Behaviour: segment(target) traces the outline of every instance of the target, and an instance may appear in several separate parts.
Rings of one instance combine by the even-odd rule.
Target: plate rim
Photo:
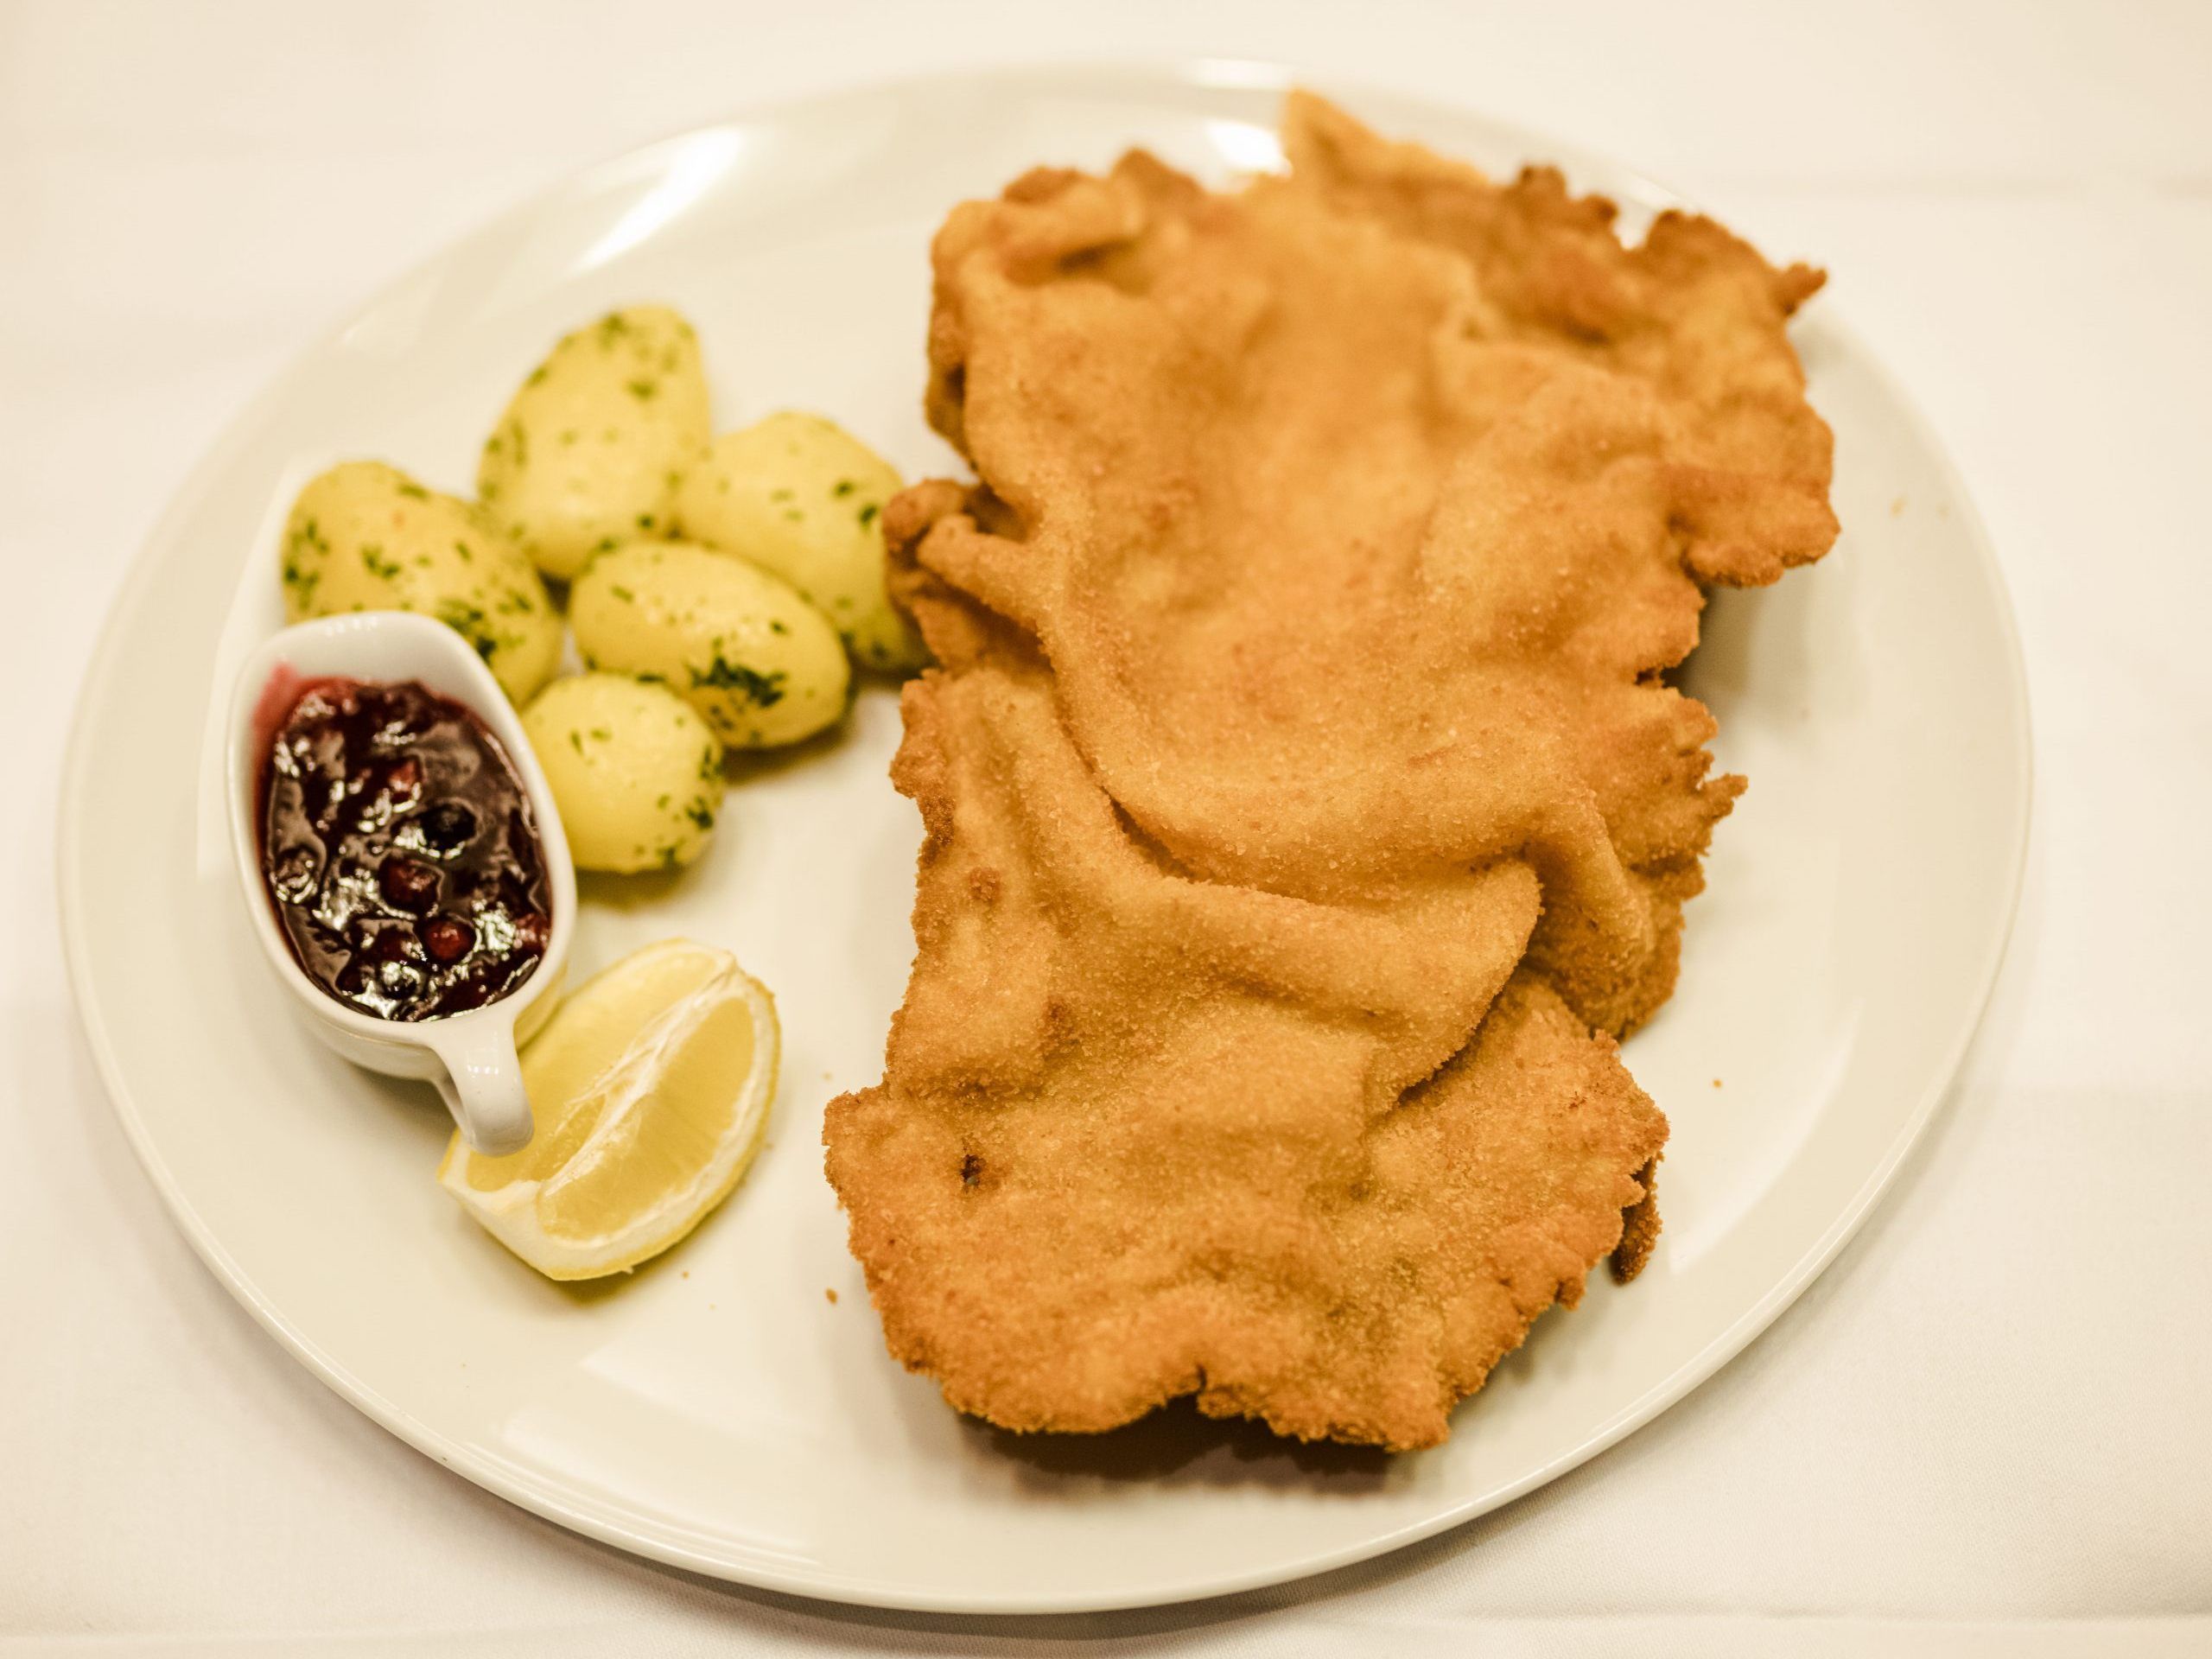
[[[1825,1271],[1877,1207],[1955,1087],[1968,1048],[1981,1027],[2017,925],[2031,837],[2036,791],[2031,690],[2015,607],[1986,522],[1958,465],[1916,397],[1833,301],[1823,302],[1821,324],[1894,403],[1954,498],[1953,521],[1990,596],[2009,686],[2007,740],[2020,785],[2012,809],[2003,922],[1993,933],[1942,1061],[1864,1182],[1829,1225],[1765,1293],[1676,1370],[1596,1427],[1573,1449],[1511,1481],[1388,1532],[1239,1572],[1204,1573],[1144,1588],[1048,1594],[896,1592],[837,1573],[781,1567],[773,1573],[623,1525],[607,1509],[574,1503],[560,1485],[431,1428],[326,1354],[258,1291],[200,1217],[159,1155],[125,1081],[92,987],[75,834],[92,767],[86,728],[118,670],[117,639],[153,575],[155,546],[174,537],[217,470],[284,391],[293,365],[334,348],[379,301],[504,226],[542,211],[583,178],[690,136],[829,102],[951,83],[1149,83],[1164,89],[1285,91],[1300,85],[1327,85],[1351,102],[1478,120],[1573,173],[1588,168],[1637,187],[1639,205],[1697,205],[1633,166],[1522,123],[1435,96],[1268,59],[1199,56],[1037,59],[878,77],[743,101],[717,119],[675,128],[571,168],[452,235],[423,257],[378,279],[296,350],[194,458],[111,595],[67,722],[55,826],[55,897],[71,999],[104,1092],[139,1164],[192,1249],[226,1291],[291,1357],[340,1397],[405,1444],[515,1506],[625,1553],[751,1589],[843,1605],[922,1613],[1011,1617],[1100,1612],[1205,1602],[1313,1577],[1382,1556],[1465,1525],[1548,1484],[1658,1418],[1751,1344]]]

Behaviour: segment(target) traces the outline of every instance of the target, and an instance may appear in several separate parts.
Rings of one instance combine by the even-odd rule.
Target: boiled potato
[[[624,873],[687,865],[705,848],[723,794],[722,746],[696,711],[665,687],[609,672],[556,679],[527,709],[522,722],[550,787],[578,868]]]
[[[478,651],[512,701],[524,702],[552,675],[561,650],[561,625],[536,569],[479,510],[456,499],[429,490],[394,467],[377,462],[354,461],[336,466],[312,480],[296,499],[285,529],[282,577],[288,621],[357,611],[402,609],[436,618],[460,632]]]
[[[914,669],[925,659],[922,642],[886,596],[880,513],[902,481],[890,464],[831,421],[810,415],[785,411],[721,437],[685,475],[677,492],[674,508],[677,535],[749,559],[784,577],[834,623],[858,663],[895,671]]]
[[[546,575],[565,582],[576,576],[593,553],[635,537],[666,532],[672,493],[680,474],[706,446],[710,434],[708,392],[696,332],[678,314],[664,307],[639,307],[614,312],[563,339],[518,390],[484,447],[478,475],[479,499],[506,525],[510,535]]]
[[[835,630],[785,582],[746,561],[690,543],[632,543],[595,557],[571,591],[570,620],[587,665],[663,681],[696,709],[726,743],[759,748],[791,743],[817,733],[841,718],[847,705],[851,669]]]

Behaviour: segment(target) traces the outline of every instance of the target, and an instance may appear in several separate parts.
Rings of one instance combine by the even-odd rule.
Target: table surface
[[[2211,701],[2200,658],[2212,597],[2202,524],[2212,378],[2212,8],[2177,3],[1510,5],[1118,0],[1110,5],[560,3],[204,4],[0,1],[0,570],[20,582],[0,683],[16,733],[0,830],[0,1653],[398,1651],[410,1654],[1027,1653],[1492,1653],[2202,1652],[2212,1647],[2212,1301],[2193,1281],[2208,1240],[2196,1183],[2212,1166]],[[2027,883],[2009,962],[1953,1098],[1882,1210],[1815,1288],[1738,1360],[1652,1427],[1537,1494],[1427,1546],[1305,1585],[1179,1611],[993,1624],[864,1614],[730,1590],[629,1560],[502,1504],[391,1439],[289,1360],[234,1306],[171,1226],[105,1103],[68,1003],[50,880],[56,787],[70,697],[110,596],[166,499],[241,404],[330,319],[490,212],[594,158],[766,98],[977,61],[1194,56],[1277,57],[1340,86],[1371,83],[1455,100],[1616,153],[1701,201],[1777,257],[1809,257],[1950,444],[1987,518],[2018,609],[2034,702],[2038,802]]]

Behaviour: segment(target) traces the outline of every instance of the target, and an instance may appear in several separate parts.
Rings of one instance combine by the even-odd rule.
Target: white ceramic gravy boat
[[[548,785],[512,707],[469,644],[439,621],[403,612],[368,612],[331,617],[290,626],[270,639],[243,666],[233,693],[226,746],[232,840],[241,890],[264,955],[311,1031],[342,1057],[377,1073],[433,1082],[469,1146],[494,1156],[520,1149],[531,1138],[532,1119],[516,1049],[553,1010],[574,931],[577,900],[569,849]],[[282,694],[289,682],[334,677],[378,682],[414,682],[474,711],[505,749],[530,801],[548,884],[551,937],[531,976],[504,997],[477,1009],[416,1022],[383,1020],[359,1011],[327,995],[302,969],[284,932],[264,874],[259,819],[261,773],[275,726],[289,707]]]

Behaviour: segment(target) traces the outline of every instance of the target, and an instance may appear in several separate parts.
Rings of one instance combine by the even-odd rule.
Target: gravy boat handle
[[[522,1074],[512,1021],[494,1020],[462,1023],[429,1043],[445,1069],[433,1082],[468,1146],[479,1154],[497,1157],[521,1150],[532,1139],[533,1118]]]

